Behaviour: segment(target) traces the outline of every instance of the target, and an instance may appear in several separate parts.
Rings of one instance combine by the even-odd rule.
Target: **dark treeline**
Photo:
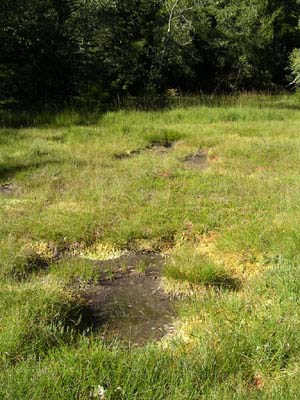
[[[300,0],[0,0],[0,104],[23,107],[72,102],[80,104],[107,104],[132,96],[155,99],[160,97],[169,89],[190,93],[205,92],[225,92],[241,90],[268,90],[284,87],[287,83],[289,58],[293,49],[300,47],[300,33],[299,26]]]

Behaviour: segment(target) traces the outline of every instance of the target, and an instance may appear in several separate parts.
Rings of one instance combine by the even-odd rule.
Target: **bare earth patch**
[[[119,160],[131,158],[140,154],[148,150],[151,150],[160,155],[162,155],[166,154],[171,150],[175,143],[175,141],[166,141],[162,143],[158,142],[151,143],[148,145],[144,147],[126,151],[124,152],[114,154],[114,158]]]
[[[207,153],[201,150],[200,150],[196,153],[185,157],[184,161],[185,165],[191,168],[194,168],[202,170],[208,168],[209,163],[209,159]]]
[[[161,284],[161,270],[165,259],[159,254],[140,254],[123,255],[117,259],[106,260],[97,262],[102,276],[98,284],[89,286],[85,291],[84,296],[88,303],[93,317],[94,326],[105,338],[112,339],[116,338],[137,345],[142,345],[149,341],[159,340],[172,330],[172,323],[176,316],[175,303],[171,296],[165,293]]]
[[[0,185],[0,194],[5,195],[11,195],[15,194],[18,190],[17,186],[9,183],[4,184]]]

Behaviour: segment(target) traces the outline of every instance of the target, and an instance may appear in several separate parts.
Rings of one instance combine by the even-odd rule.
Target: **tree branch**
[[[171,25],[174,13],[175,10],[180,0],[176,0],[173,5],[172,7],[169,15],[168,28],[167,34],[169,35],[171,31]]]

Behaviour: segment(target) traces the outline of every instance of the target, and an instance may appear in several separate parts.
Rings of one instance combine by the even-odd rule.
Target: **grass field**
[[[0,398],[6,400],[141,399],[145,400],[220,399],[298,399],[300,395],[300,256],[300,99],[296,96],[263,96],[246,95],[189,105],[179,104],[171,110],[152,112],[122,111],[83,117],[74,111],[34,118],[35,126],[19,127],[12,115],[10,127],[0,128]],[[166,254],[163,283],[165,291],[179,299],[178,312],[174,331],[162,340],[142,346],[127,346],[116,340],[109,342],[90,330],[85,301],[80,295],[82,288],[99,279],[99,272],[93,261],[120,255],[125,252],[152,252]]]

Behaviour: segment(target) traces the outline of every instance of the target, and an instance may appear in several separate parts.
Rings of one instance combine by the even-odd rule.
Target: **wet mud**
[[[136,345],[142,345],[150,341],[159,340],[172,330],[172,324],[176,316],[176,307],[175,300],[165,293],[161,285],[162,271],[165,258],[158,254],[141,254],[124,255],[117,259],[101,261],[96,262],[101,276],[98,284],[92,285],[86,289],[84,296],[90,308],[93,319],[93,328],[105,339],[118,339]]]
[[[8,196],[11,195],[16,194],[18,190],[17,186],[14,185],[9,183],[4,184],[0,185],[0,195],[4,195]]]
[[[209,162],[208,155],[203,151],[201,150],[196,153],[185,157],[183,161],[186,166],[191,168],[203,170],[209,167]]]
[[[113,156],[114,158],[119,160],[131,158],[140,154],[146,151],[152,150],[153,151],[158,154],[162,155],[166,154],[171,150],[175,143],[176,142],[170,141],[165,141],[161,142],[154,142],[144,147],[125,152],[115,153]]]

